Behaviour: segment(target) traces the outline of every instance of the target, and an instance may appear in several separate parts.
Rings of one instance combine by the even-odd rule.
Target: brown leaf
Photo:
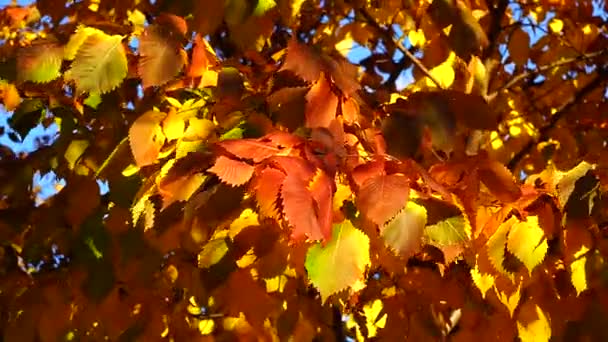
[[[286,57],[281,70],[290,70],[306,81],[311,83],[317,81],[325,67],[321,55],[306,45],[300,43],[294,38],[288,42]]]
[[[317,82],[306,95],[306,102],[307,100],[305,115],[306,127],[310,128],[321,127],[328,127],[333,119],[336,117],[338,99],[331,89],[330,84],[324,74],[322,74]]]
[[[509,170],[500,162],[492,160],[489,160],[481,164],[478,170],[479,178],[495,197],[501,201],[507,203],[511,203],[517,200],[522,194],[520,187],[515,181],[513,176]]]
[[[138,167],[149,165],[155,163],[159,153],[165,141],[165,137],[162,131],[160,124],[165,117],[165,113],[153,111],[147,111],[134,121],[129,131],[129,140],[132,152]]]
[[[517,27],[510,36],[508,46],[509,53],[512,60],[517,66],[521,66],[525,65],[529,55],[530,49],[530,38],[528,34],[521,27]]]
[[[202,36],[214,33],[222,23],[224,16],[225,0],[206,0],[195,2],[194,21],[198,33]]]
[[[144,88],[163,85],[174,78],[181,70],[187,61],[187,56],[179,41],[171,35],[169,30],[161,26],[151,25],[144,32],[140,38],[140,59],[138,65],[138,73],[142,80],[142,84]]]
[[[231,139],[219,142],[218,145],[219,146],[238,158],[251,160],[257,164],[265,159],[278,154],[283,149],[267,142],[261,141],[257,139]]]

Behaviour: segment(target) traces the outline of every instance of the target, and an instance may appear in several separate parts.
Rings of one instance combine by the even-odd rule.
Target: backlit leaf
[[[281,198],[283,202],[283,212],[290,225],[293,226],[292,239],[297,240],[307,237],[311,240],[320,240],[330,236],[331,225],[327,226],[321,225],[326,222],[320,222],[315,210],[316,205],[311,192],[307,189],[307,184],[303,179],[290,173],[284,180],[281,189]]]
[[[254,139],[234,139],[230,140],[225,140],[217,144],[230,153],[239,158],[252,160],[256,163],[258,163],[265,159],[278,154],[281,150],[281,148],[272,145],[272,144]]]
[[[158,26],[149,26],[140,38],[140,57],[138,65],[138,73],[142,79],[143,88],[162,85],[174,78],[182,69],[186,62],[187,57],[185,52],[178,41],[175,40],[164,27]]]
[[[105,34],[100,30],[95,28],[84,26],[79,26],[74,34],[71,35],[68,44],[64,48],[64,58],[67,60],[72,60],[75,58],[78,51],[80,47],[89,36],[95,34]]]
[[[441,246],[444,246],[462,243],[468,240],[468,238],[465,227],[466,223],[464,216],[454,216],[428,226],[425,230],[425,235],[433,242]]]
[[[512,217],[505,222],[501,223],[498,228],[490,238],[487,243],[488,255],[490,261],[494,268],[501,273],[510,277],[511,275],[505,268],[503,265],[505,258],[505,250],[507,242],[507,234],[512,226],[518,220],[514,217]]]
[[[493,275],[481,273],[479,269],[477,264],[476,267],[471,269],[471,276],[474,284],[480,291],[482,295],[482,298],[485,298],[487,291],[494,286],[495,277]]]
[[[582,292],[588,288],[587,279],[586,268],[587,256],[583,254],[587,253],[587,248],[583,246],[580,251],[580,256],[570,264],[571,280],[572,284],[576,290],[578,296]]]
[[[310,128],[321,127],[328,127],[332,120],[336,117],[337,111],[338,99],[331,89],[330,84],[325,75],[323,73],[316,83],[312,87],[306,96],[306,106],[305,117],[306,127]]]
[[[163,133],[160,125],[165,116],[164,113],[153,111],[148,111],[136,119],[129,131],[129,140],[132,152],[138,167],[149,165],[155,163],[162,147],[165,141],[165,137]]]
[[[523,29],[518,27],[513,32],[510,37],[508,46],[510,57],[519,67],[525,64],[528,58],[530,49],[530,38],[528,34]]]
[[[523,263],[530,272],[543,261],[548,249],[548,244],[543,231],[539,225],[537,216],[528,216],[526,221],[517,222],[513,224],[508,235],[507,248],[512,253]]]
[[[71,67],[65,74],[66,79],[75,81],[78,92],[100,93],[102,94],[111,91],[121,84],[127,73],[127,59],[122,41],[123,37],[116,35],[110,36],[100,32],[89,35],[80,46]]]
[[[496,161],[490,160],[481,166],[478,172],[479,178],[490,191],[495,196],[500,200],[506,203],[510,203],[516,201],[521,195],[521,190],[519,186],[515,181],[510,171],[502,164]]]
[[[420,246],[424,230],[427,220],[427,213],[424,207],[413,202],[409,201],[405,207],[391,220],[381,227],[381,234],[387,245],[400,254],[406,256],[414,254]]]
[[[217,175],[223,183],[233,186],[239,186],[248,182],[253,175],[254,167],[244,162],[239,161],[222,156],[218,156],[214,165],[207,171]]]
[[[409,181],[406,176],[398,174],[392,174],[390,175],[381,175],[370,178],[363,185],[357,193],[357,205],[364,215],[373,222],[378,225],[383,225],[389,220],[397,215],[407,202],[409,195]]]
[[[57,44],[49,43],[34,43],[33,45],[20,49],[19,52],[17,62],[18,77],[19,81],[30,81],[38,83],[45,83],[53,80],[59,77],[63,54],[63,50]]]
[[[277,202],[279,198],[279,191],[286,176],[283,172],[273,168],[265,168],[256,177],[255,183],[256,193],[256,200],[259,207],[260,214],[263,216],[273,218],[278,218]]]
[[[519,338],[524,342],[540,342],[549,341],[551,336],[551,326],[549,321],[547,317],[544,313],[539,306],[536,306],[536,312],[538,319],[528,323],[525,325],[517,321],[517,327],[519,334]]]
[[[354,227],[348,219],[333,226],[331,240],[324,246],[320,243],[310,247],[306,256],[305,266],[312,284],[318,289],[324,302],[331,295],[347,288],[355,285],[358,281],[362,281],[366,267],[370,264],[369,243],[369,238],[362,232]]]

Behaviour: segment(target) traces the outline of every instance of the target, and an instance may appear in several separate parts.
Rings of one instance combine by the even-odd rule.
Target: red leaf
[[[324,238],[324,232],[331,227],[322,227],[317,217],[315,210],[315,203],[311,192],[307,189],[307,185],[305,181],[292,174],[286,177],[282,185],[281,192],[281,196],[283,203],[283,212],[287,220],[293,228],[292,235],[292,239],[297,240],[307,237],[312,240],[319,240]]]
[[[500,162],[492,160],[489,160],[480,166],[478,173],[479,178],[493,195],[501,201],[507,203],[515,202],[522,194],[520,187],[515,181],[510,171]]]
[[[230,153],[239,158],[252,160],[256,163],[258,163],[265,159],[278,154],[282,149],[267,143],[254,139],[230,139],[218,143],[218,145]]]
[[[300,144],[304,142],[302,138],[293,134],[288,133],[280,131],[277,131],[270,133],[261,138],[262,142],[267,140],[270,141],[274,144],[281,147],[290,148]]]
[[[208,171],[215,174],[225,183],[232,186],[239,186],[248,182],[253,175],[254,167],[246,163],[228,158],[224,156],[219,156],[214,164]]]
[[[384,169],[385,165],[384,159],[378,159],[367,163],[359,165],[352,171],[351,175],[354,181],[360,189],[366,181],[370,178],[386,174]]]
[[[315,173],[315,170],[311,164],[302,158],[290,156],[273,156],[269,161],[271,164],[276,166],[283,170],[286,174],[295,176],[296,177],[307,183],[311,180]]]
[[[259,211],[262,216],[272,218],[278,218],[278,214],[276,203],[279,197],[280,188],[286,176],[283,172],[273,168],[266,168],[257,175],[255,183],[256,199],[259,207]]]
[[[409,183],[408,178],[403,175],[397,174],[381,175],[370,178],[366,181],[357,193],[357,202],[358,206],[365,216],[378,225],[382,225],[395,216],[405,205],[409,197]]]
[[[330,84],[325,75],[323,73],[318,81],[312,87],[306,96],[307,103],[306,104],[305,117],[306,127],[310,128],[321,127],[328,127],[333,119],[336,117],[338,99],[331,89]]]
[[[313,179],[309,185],[309,189],[311,192],[314,200],[315,210],[318,216],[318,220],[325,238],[327,240],[331,238],[331,228],[333,221],[333,193],[334,191],[332,182],[325,172],[320,169],[318,169]]]

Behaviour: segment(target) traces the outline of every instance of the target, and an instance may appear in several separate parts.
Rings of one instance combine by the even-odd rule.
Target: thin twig
[[[509,89],[516,84],[523,80],[532,75],[536,75],[554,68],[564,65],[593,58],[597,57],[608,52],[605,50],[601,50],[592,53],[580,55],[578,56],[564,59],[545,65],[538,67],[534,70],[526,71],[519,74],[510,79],[510,80],[495,91],[488,95],[488,100],[492,99],[499,93],[504,90]]]
[[[368,23],[378,31],[384,37],[387,42],[392,42],[393,45],[416,65],[423,73],[427,77],[439,88],[444,89],[439,82],[430,72],[419,59],[415,56],[402,44],[401,40],[395,38],[392,33],[378,24],[373,18],[365,9],[362,8],[358,10]]]
[[[560,109],[551,116],[548,124],[540,129],[538,138],[530,140],[519,152],[514,155],[507,165],[510,170],[513,171],[520,161],[531,152],[533,148],[539,144],[548,140],[552,129],[556,126],[560,119],[566,115],[569,111],[587,95],[593,91],[603,83],[608,76],[608,69],[600,69],[594,79],[588,83],[573,96],[572,100],[563,105]]]

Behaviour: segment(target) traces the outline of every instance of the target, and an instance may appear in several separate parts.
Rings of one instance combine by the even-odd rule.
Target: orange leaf
[[[132,152],[138,167],[149,165],[155,163],[162,146],[163,146],[165,139],[160,124],[165,117],[165,113],[153,111],[148,111],[135,120],[129,131],[129,139]]]
[[[278,199],[281,186],[286,176],[283,172],[273,168],[266,168],[258,174],[255,181],[256,199],[259,207],[259,211],[262,216],[273,218],[278,218],[277,206],[276,203]]]
[[[230,139],[218,143],[218,145],[233,155],[239,158],[252,160],[256,163],[258,163],[265,159],[278,154],[282,149],[271,144],[254,139]]]
[[[311,240],[320,240],[329,235],[331,226],[322,226],[318,219],[315,209],[315,204],[312,193],[308,190],[306,182],[297,176],[290,174],[285,179],[282,185],[281,192],[281,196],[283,203],[283,212],[286,218],[293,227],[292,236],[292,240],[299,240],[307,236]]]
[[[341,110],[344,121],[350,124],[357,122],[360,112],[359,105],[356,100],[351,97],[342,99]]]
[[[315,208],[315,212],[317,213],[319,222],[322,227],[331,227],[333,220],[333,186],[332,182],[325,172],[317,168],[317,172],[308,187],[314,200]],[[323,230],[325,239],[331,239],[331,229]]]
[[[248,182],[253,175],[254,167],[246,163],[228,158],[224,156],[219,156],[214,164],[208,171],[215,174],[225,183],[232,186],[239,186]]]
[[[489,160],[480,166],[478,173],[479,178],[494,196],[498,198],[501,202],[510,203],[516,201],[522,194],[520,187],[515,181],[510,171],[501,163],[497,161]]]
[[[397,174],[390,175],[381,175],[370,178],[366,181],[357,193],[357,204],[360,210],[373,222],[379,225],[382,225],[395,216],[405,205],[409,197],[409,179],[403,175]]]
[[[209,67],[214,62],[214,57],[210,51],[209,45],[204,38],[197,34],[194,39],[194,44],[192,52],[192,61],[188,69],[187,75],[190,77],[198,77],[202,76]]]
[[[323,73],[315,84],[306,95],[307,104],[306,105],[305,115],[306,127],[310,128],[321,127],[328,127],[331,122],[336,116],[338,101],[338,99],[331,89],[330,84],[325,75]]]
[[[385,166],[384,159],[379,159],[363,164],[359,165],[352,171],[351,176],[358,187],[362,187],[365,182],[369,179],[373,177],[385,174],[384,168]]]
[[[320,75],[323,70],[323,61],[320,54],[319,54],[306,45],[300,43],[294,38],[288,42],[287,48],[287,52],[285,60],[281,70],[289,70],[293,72],[304,80],[312,83],[318,80]]]

